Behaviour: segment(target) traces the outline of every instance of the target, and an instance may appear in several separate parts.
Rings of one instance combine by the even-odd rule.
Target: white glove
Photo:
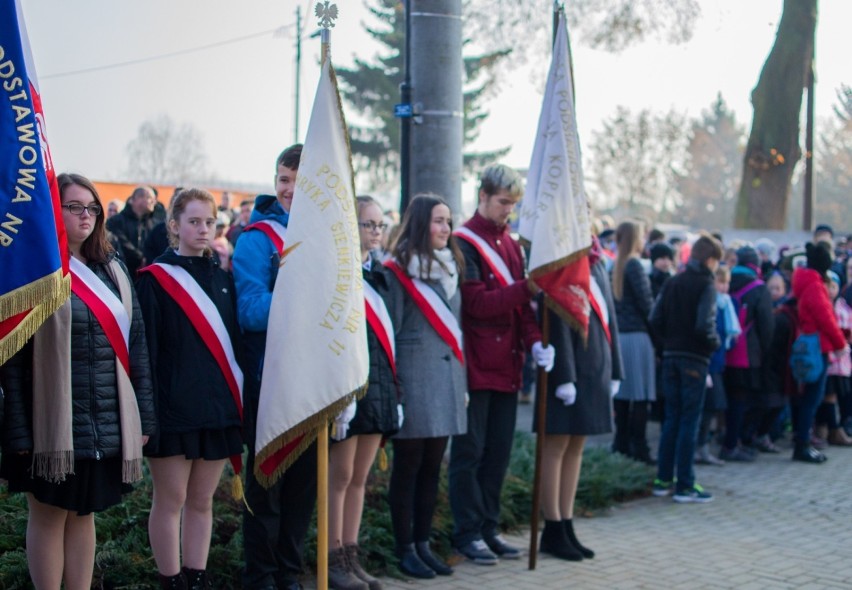
[[[402,428],[404,420],[404,413],[402,404],[397,404],[398,422],[398,428]]]
[[[357,407],[357,402],[353,400],[335,419],[335,431],[332,438],[337,441],[345,439],[348,432],[348,425],[355,416]]]
[[[569,406],[575,403],[577,394],[575,383],[566,383],[557,387],[555,394],[558,399],[562,400],[565,406]]]
[[[464,397],[465,403],[465,407],[466,409],[469,405],[470,401],[470,396],[468,392],[465,392]]]
[[[544,368],[545,372],[550,372],[554,366],[555,350],[553,346],[551,345],[544,347],[540,341],[533,343],[531,351],[537,366]]]
[[[619,380],[612,380],[611,383],[611,397],[615,397],[618,393],[620,391],[621,381]]]
[[[708,374],[705,381],[705,385],[708,389],[713,387],[713,380],[710,374]]]

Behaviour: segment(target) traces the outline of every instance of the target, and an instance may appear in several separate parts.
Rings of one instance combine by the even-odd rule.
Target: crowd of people
[[[711,501],[712,495],[695,482],[694,462],[753,461],[758,452],[776,452],[787,421],[795,434],[793,459],[816,464],[825,461],[820,444],[852,445],[852,401],[849,347],[852,306],[845,255],[836,259],[831,229],[822,225],[806,248],[777,253],[770,243],[722,245],[721,235],[674,241],[634,220],[594,230],[591,237],[588,332],[584,334],[544,304],[538,289],[526,276],[523,250],[508,225],[524,192],[522,176],[505,165],[492,165],[481,171],[475,215],[454,230],[454,212],[438,194],[416,194],[398,224],[369,196],[357,197],[369,354],[369,381],[365,395],[335,418],[329,457],[329,586],[344,590],[380,589],[383,584],[363,569],[359,536],[367,479],[383,441],[390,440],[394,459],[387,495],[400,571],[417,579],[451,576],[454,569],[430,547],[441,469],[449,446],[449,500],[454,522],[452,542],[458,556],[485,567],[523,555],[500,534],[500,495],[512,447],[519,393],[530,389],[524,361],[548,373],[546,422],[542,459],[541,506],[545,521],[539,550],[570,562],[594,558],[595,552],[580,542],[573,522],[574,505],[587,437],[614,432],[613,451],[658,467],[652,493],[685,503]],[[28,504],[27,559],[37,589],[90,587],[96,547],[93,514],[119,503],[147,461],[154,486],[148,534],[161,588],[208,588],[207,562],[213,518],[212,497],[228,460],[240,474],[245,446],[244,589],[300,588],[305,544],[317,496],[316,443],[307,448],[269,489],[254,478],[255,431],[272,295],[284,249],[302,146],[285,148],[276,161],[274,192],[232,208],[226,193],[218,204],[208,191],[178,187],[164,208],[151,187],[137,187],[125,205],[102,203],[92,182],[77,174],[60,174],[59,187],[72,273],[72,297],[0,371],[4,394],[0,472],[12,492],[25,492]],[[658,457],[653,458],[645,427],[655,414],[663,421]],[[817,357],[797,356],[806,336],[817,339]],[[549,344],[544,345],[537,315],[549,314]],[[806,362],[816,363],[815,377],[799,375]],[[718,457],[710,450],[713,439],[721,441]]]

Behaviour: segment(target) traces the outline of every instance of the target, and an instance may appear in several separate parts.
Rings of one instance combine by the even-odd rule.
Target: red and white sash
[[[139,272],[148,272],[153,276],[164,290],[178,305],[187,317],[215,360],[225,378],[242,420],[242,411],[243,374],[236,360],[232,343],[226,327],[214,302],[191,275],[182,267],[169,264],[155,263],[144,268]]]
[[[283,255],[285,247],[286,227],[274,220],[268,219],[258,221],[245,227],[243,231],[259,230],[268,236],[278,252],[279,256]]]
[[[482,238],[467,227],[461,227],[454,232],[455,235],[473,245],[485,261],[500,284],[505,287],[514,283],[515,279],[511,276],[511,272],[505,262],[495,250]]]
[[[126,374],[130,375],[129,354],[129,339],[131,319],[124,304],[93,271],[78,259],[71,257],[69,263],[72,280],[71,286],[72,292],[80,298],[91,311],[101,326],[120,363]]]
[[[591,306],[600,320],[602,325],[608,342],[612,344],[612,338],[609,325],[609,315],[606,300],[600,287],[593,276],[590,280],[590,290],[591,294],[590,301]]]
[[[385,264],[396,276],[411,298],[423,314],[429,323],[452,350],[457,359],[464,365],[464,358],[462,342],[462,332],[457,319],[450,309],[436,292],[428,285],[419,279],[409,277],[394,260],[388,260]]]
[[[368,282],[364,281],[365,308],[368,323],[376,335],[379,342],[388,357],[394,378],[396,381],[395,347],[394,331],[391,319],[385,303],[379,294]]]

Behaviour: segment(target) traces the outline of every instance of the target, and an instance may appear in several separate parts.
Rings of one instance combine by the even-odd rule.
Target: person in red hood
[[[823,399],[826,383],[827,353],[842,350],[848,345],[838,325],[826,287],[826,273],[832,265],[832,252],[821,243],[816,244],[808,243],[806,247],[807,268],[796,268],[792,276],[792,292],[798,303],[798,332],[805,334],[819,333],[821,348],[823,355],[823,370],[816,382],[804,384],[804,394],[796,402],[798,412],[794,412],[794,445],[793,460],[811,463],[823,463],[828,458],[810,445],[810,430],[814,420],[816,411]]]

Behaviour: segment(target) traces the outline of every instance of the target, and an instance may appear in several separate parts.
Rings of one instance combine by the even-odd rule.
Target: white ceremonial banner
[[[579,138],[577,127],[569,46],[564,13],[560,13],[558,28],[540,117],[520,215],[519,235],[531,245],[529,263],[530,277],[549,297],[560,315],[585,332],[588,326],[589,306],[589,272],[587,254],[591,244],[591,232],[589,208],[584,188]]]
[[[325,58],[299,166],[287,234],[287,242],[272,298],[257,420],[255,476],[266,485],[271,485],[278,477],[315,438],[320,425],[331,420],[356,397],[364,394],[368,378],[368,356],[363,283],[353,177],[346,127],[330,58]]]

